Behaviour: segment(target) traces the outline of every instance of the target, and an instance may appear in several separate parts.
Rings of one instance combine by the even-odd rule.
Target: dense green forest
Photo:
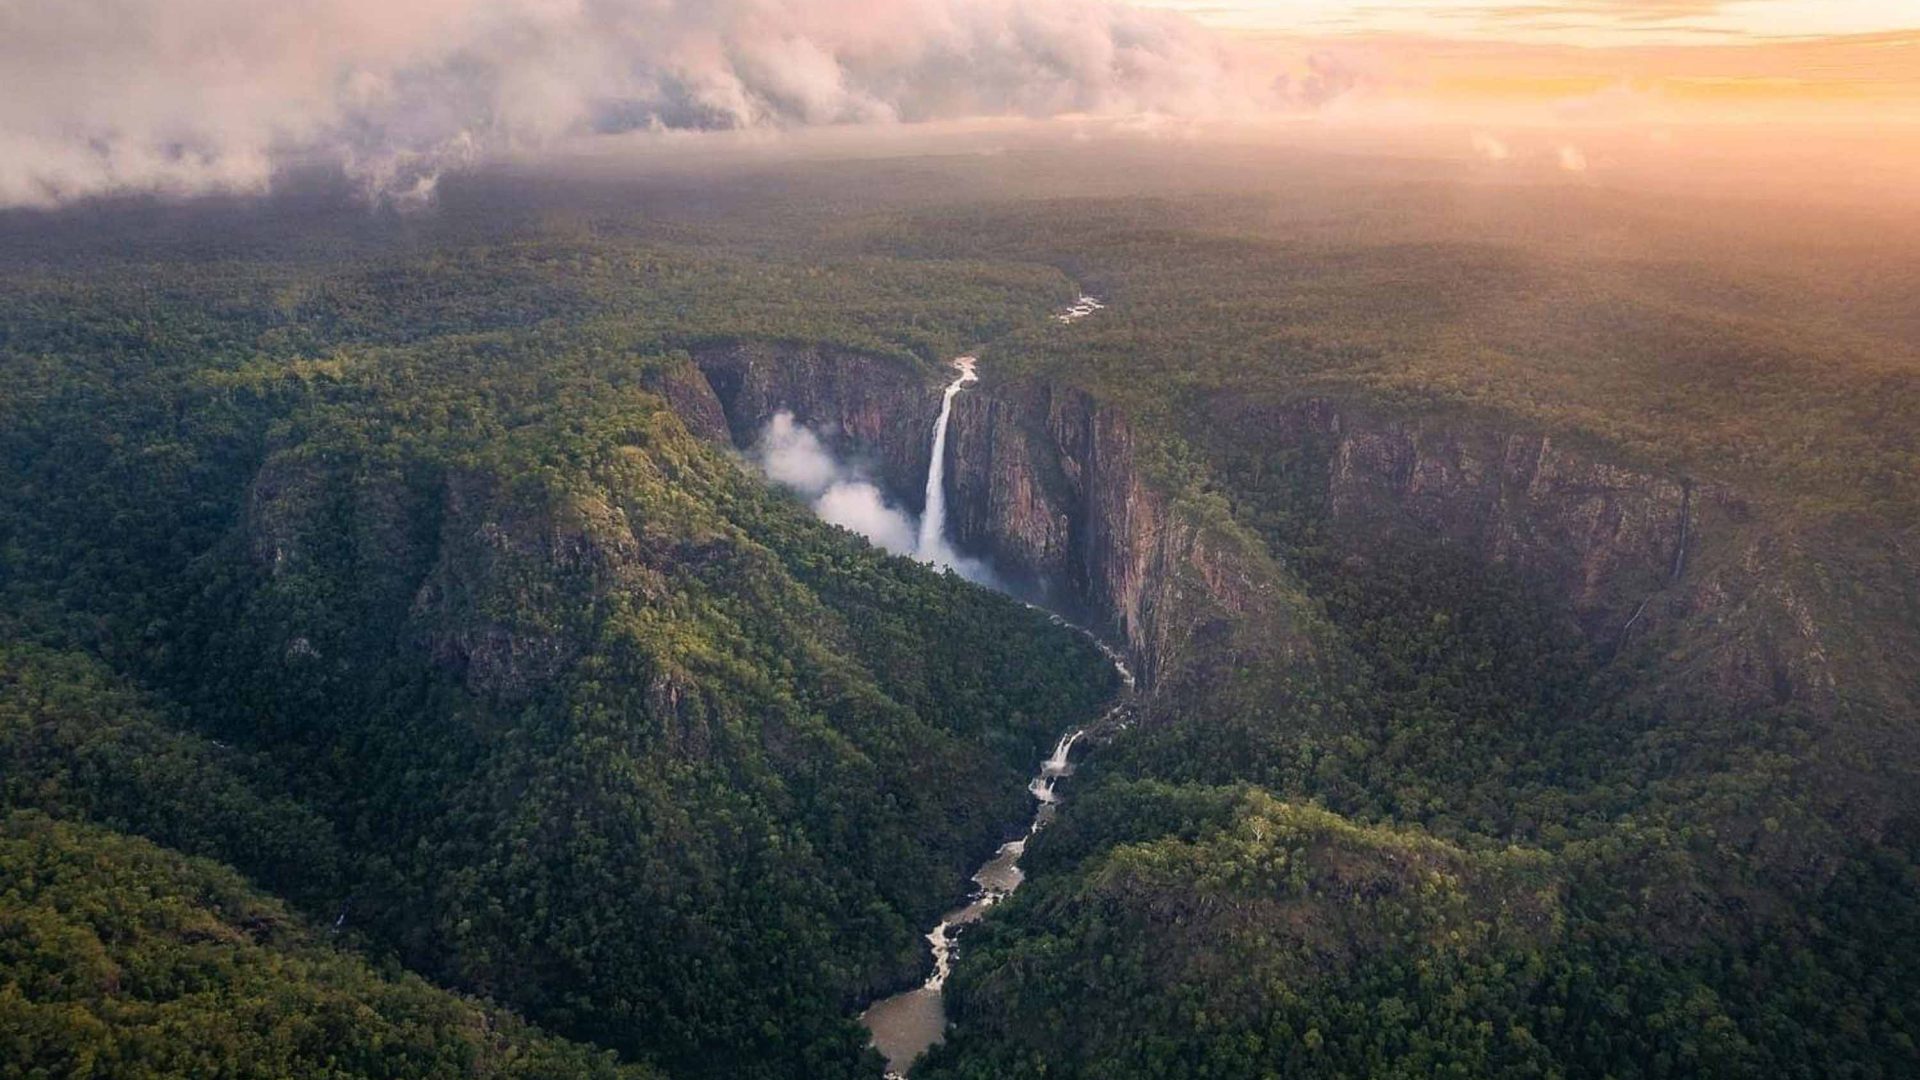
[[[1159,199],[1055,200],[906,212],[874,242],[892,252],[1032,258],[1068,269],[1110,305],[1082,323],[1028,327],[1000,346],[1019,371],[1093,388],[1143,422],[1160,481],[1278,557],[1305,596],[1321,663],[1277,673],[1206,661],[1085,766],[1063,827],[1039,838],[1028,864],[1035,882],[970,941],[948,993],[958,1033],[921,1072],[931,1076],[1902,1076],[1919,1066],[1916,839],[1915,527],[1920,527],[1919,358],[1893,325],[1838,316],[1834,285],[1793,260],[1800,220],[1785,215],[1765,256],[1736,244],[1711,212],[1690,227],[1612,192],[1519,196],[1494,215],[1465,196],[1410,214],[1436,186],[1365,185],[1339,202],[1309,179],[1278,199],[1238,193]],[[1408,527],[1353,531],[1326,502],[1332,441],[1272,420],[1303,400],[1456,431],[1537,431],[1611,463],[1737,487],[1758,519],[1716,523],[1716,543],[1749,559],[1783,533],[1793,549],[1756,588],[1796,588],[1798,616],[1828,622],[1836,678],[1833,699],[1727,700],[1684,664],[1700,627],[1644,642],[1592,637],[1541,583]],[[1891,249],[1867,244],[1854,254],[1902,296]]]
[[[325,189],[183,204],[133,202],[0,216],[0,917],[0,1056],[21,1075],[455,1075],[878,1076],[856,1009],[924,975],[924,933],[1030,807],[1024,779],[1063,729],[1101,715],[1118,686],[1096,649],[1037,610],[871,547],[768,486],[729,448],[698,439],[658,394],[716,342],[834,343],[933,384],[943,357],[980,349],[988,382],[1033,378],[1082,388],[1132,421],[1148,483],[1191,519],[1257,553],[1309,659],[1205,651],[1089,742],[1058,821],[1031,844],[1024,889],[966,934],[948,994],[952,1032],[915,1077],[1900,1077],[1920,1070],[1920,663],[1919,355],[1900,332],[1912,282],[1890,272],[1909,232],[1786,218],[1760,242],[1734,209],[1682,208],[1591,188],[1487,191],[1410,165],[1225,153],[1172,165],[1150,146],[1089,151],[756,167],[730,177],[450,177],[432,213],[373,212]],[[1713,627],[1596,637],[1544,583],[1411,527],[1358,531],[1328,503],[1331,445],[1272,420],[1304,400],[1364,409],[1388,422],[1543,434],[1602,463],[1739,493],[1698,560],[1739,569],[1792,601],[1729,607],[1738,617],[1815,624],[1832,694],[1727,699],[1688,662]],[[1086,288],[1109,306],[1069,326],[1047,316]]]
[[[58,822],[31,811],[11,811],[0,825],[0,867],[4,868],[5,985],[0,990],[0,1047],[9,1076],[270,1077],[344,1076],[650,1077],[645,1068],[615,1065],[612,1053],[554,1040],[514,1016],[431,987],[415,975],[382,969],[329,942],[281,903],[263,895],[226,867],[93,826]]]
[[[841,292],[869,302],[780,323],[789,334],[841,335],[916,363],[914,348],[986,330],[1022,285],[943,266],[902,284],[851,262],[833,276],[626,246],[592,250],[541,237],[479,249],[333,261],[322,255],[10,268],[5,342],[6,794],[8,805],[89,824],[60,841],[85,850],[113,830],[225,862],[334,930],[337,945],[511,1008],[546,1028],[691,1077],[869,1075],[854,1003],[919,975],[920,933],[1025,810],[1023,775],[1065,725],[1092,714],[1112,691],[1112,672],[1081,636],[1012,601],[875,550],[812,516],[685,428],[645,386],[698,333],[761,331],[725,290],[778,307]],[[977,296],[981,313],[917,315],[915,306],[946,288]],[[136,1037],[118,1012],[127,995],[97,1004],[112,1039]],[[417,1038],[450,1061],[472,1051],[430,1029]],[[157,936],[154,962],[194,964]],[[341,1059],[342,1074],[387,1075],[383,1067]],[[288,1024],[319,1008],[288,998]]]

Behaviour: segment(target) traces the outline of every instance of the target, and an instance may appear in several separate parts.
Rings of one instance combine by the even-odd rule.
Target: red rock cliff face
[[[954,537],[961,550],[985,553],[997,568],[1126,646],[1145,688],[1172,682],[1203,654],[1211,663],[1233,662],[1236,657],[1281,663],[1304,661],[1312,653],[1283,570],[1225,522],[1209,522],[1201,510],[1178,505],[1143,476],[1132,427],[1123,415],[1077,390],[1035,382],[1014,382],[985,388],[957,400],[949,438]]]
[[[1795,703],[1830,711],[1836,694],[1819,600],[1794,583],[1794,541],[1754,527],[1748,506],[1726,488],[1624,467],[1537,433],[1451,417],[1409,419],[1322,399],[1259,406],[1230,404],[1232,425],[1261,425],[1269,442],[1311,447],[1336,537],[1361,560],[1385,532],[1400,531],[1463,547],[1530,580],[1567,609],[1601,650],[1650,649],[1685,682],[1737,706]],[[1088,622],[1127,650],[1146,686],[1167,681],[1204,653],[1211,665],[1307,661],[1314,652],[1312,618],[1286,571],[1214,506],[1176,500],[1144,477],[1129,419],[1080,390],[1033,380],[996,381],[989,368],[982,383],[957,398],[949,438],[950,529],[960,551],[987,557],[1012,586]],[[712,390],[711,405],[681,384],[674,391],[706,428],[718,408],[736,445],[750,446],[773,413],[788,410],[848,455],[865,459],[896,503],[919,510],[940,386],[939,374],[841,349],[742,343],[699,350],[694,358]]]
[[[1234,424],[1256,423],[1292,443],[1313,448],[1324,469],[1325,501],[1338,537],[1363,559],[1369,539],[1398,530],[1464,547],[1483,560],[1515,571],[1565,606],[1597,646],[1611,653],[1647,640],[1658,641],[1672,670],[1727,703],[1748,706],[1796,702],[1823,712],[1832,709],[1835,680],[1810,598],[1797,586],[1792,544],[1757,524],[1747,504],[1730,489],[1616,465],[1540,433],[1456,418],[1401,418],[1351,405],[1311,399],[1275,407],[1235,409]]]

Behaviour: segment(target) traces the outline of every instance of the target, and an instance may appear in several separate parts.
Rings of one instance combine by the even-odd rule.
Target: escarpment
[[[1400,416],[1348,403],[1312,398],[1278,403],[1216,403],[1224,429],[1258,432],[1263,445],[1297,448],[1302,474],[1340,552],[1363,563],[1388,534],[1460,546],[1485,563],[1518,575],[1567,612],[1603,656],[1646,650],[1690,686],[1734,707],[1804,706],[1823,713],[1834,708],[1836,676],[1828,660],[1821,600],[1796,583],[1795,543],[1771,534],[1737,493],[1724,486],[1622,466],[1540,433],[1477,418]],[[1220,506],[1165,490],[1144,475],[1129,418],[1082,390],[1037,379],[995,380],[989,366],[984,382],[956,400],[949,440],[949,503],[954,544],[961,552],[986,558],[1010,587],[1080,618],[1124,644],[1146,687],[1160,683],[1198,652],[1219,663],[1306,662],[1314,653],[1313,615],[1289,573]],[[695,351],[711,399],[681,380],[669,395],[709,433],[718,410],[735,445],[750,447],[773,414],[789,411],[844,454],[867,463],[895,503],[918,511],[939,387],[935,373],[843,349],[734,342]]]
[[[1632,646],[1656,642],[1671,673],[1728,705],[1751,707],[1794,703],[1822,713],[1833,709],[1835,679],[1822,638],[1825,620],[1812,614],[1820,599],[1807,593],[1794,544],[1773,533],[1740,495],[1726,485],[1655,473],[1606,461],[1539,431],[1456,417],[1405,417],[1344,402],[1310,399],[1275,405],[1222,404],[1223,422],[1233,429],[1257,428],[1272,442],[1302,449],[1310,486],[1342,550],[1363,561],[1380,538],[1395,533],[1462,547],[1480,561],[1517,574],[1567,611],[1602,655],[1617,655]]]
[[[1025,380],[989,386],[957,402],[951,439],[955,543],[963,550],[983,553],[1003,573],[1125,642],[1146,687],[1175,682],[1188,663],[1204,654],[1211,663],[1300,663],[1313,655],[1308,616],[1284,570],[1232,523],[1180,503],[1145,476],[1137,454],[1135,430],[1123,414],[1077,389]]]
[[[869,465],[883,488],[917,513],[930,453],[928,435],[939,406],[940,391],[925,373],[907,364],[836,347],[745,341],[699,346],[692,357],[710,388],[711,406],[681,384],[681,401],[669,400],[683,416],[723,416],[734,444],[750,448],[773,415],[784,410],[823,438],[836,454]],[[705,424],[693,428],[699,434],[710,434]]]
[[[985,556],[1011,587],[1082,619],[1123,645],[1144,686],[1153,686],[1195,652],[1255,651],[1298,659],[1312,648],[1283,599],[1287,594],[1279,567],[1230,529],[1205,525],[1143,479],[1135,457],[1134,433],[1124,417],[1082,392],[1025,381],[987,385],[962,394],[955,403],[948,450],[953,541],[965,553]],[[787,411],[846,455],[869,463],[894,502],[918,511],[940,391],[932,374],[852,352],[771,344],[736,344],[696,351],[693,359],[706,374],[737,446],[750,447],[773,415]]]

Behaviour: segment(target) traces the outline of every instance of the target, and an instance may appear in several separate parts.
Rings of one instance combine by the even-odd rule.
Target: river
[[[943,1039],[947,1022],[942,989],[951,971],[961,931],[1018,888],[1024,879],[1019,863],[1031,837],[1052,821],[1061,799],[1056,784],[1072,772],[1071,751],[1091,725],[1073,727],[1062,734],[1027,786],[1037,805],[1024,835],[1003,844],[973,875],[974,890],[965,904],[947,913],[926,935],[935,962],[931,975],[919,987],[876,1001],[860,1017],[872,1034],[872,1042],[886,1060],[889,1078],[904,1078],[913,1062],[930,1047]],[[944,450],[953,397],[976,378],[973,357],[962,357],[954,363],[960,374],[946,387],[934,434],[920,539],[921,554],[945,551]],[[1121,656],[1094,638],[1130,692],[1135,681]],[[1102,722],[1124,707],[1125,698],[1102,718]]]

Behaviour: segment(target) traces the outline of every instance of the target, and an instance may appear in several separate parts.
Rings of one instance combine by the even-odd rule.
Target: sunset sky
[[[116,4],[1,4],[0,208],[127,191],[261,190],[288,164],[334,163],[376,198],[428,202],[441,173],[503,155],[540,155],[561,144],[682,132],[876,131],[935,122],[1100,117],[1280,130],[1428,132],[1466,124],[1475,148],[1491,160],[1556,160],[1570,173],[1606,166],[1563,132],[1609,127],[1664,140],[1683,123],[1817,123],[1920,162],[1920,0],[1058,0],[367,0],[317,0],[292,6],[245,0],[116,0]]]
[[[1297,49],[1323,49],[1366,75],[1369,85],[1357,99],[1396,100],[1464,110],[1584,101],[1602,111],[1629,101],[1676,119],[1821,119],[1871,123],[1920,120],[1920,0],[1480,0],[1140,0],[1141,5],[1176,11],[1232,36]]]
[[[1204,23],[1225,29],[1283,31],[1311,34],[1408,34],[1595,46],[1768,42],[1782,39],[1882,33],[1920,28],[1920,6],[1908,0],[1517,0],[1508,4],[1487,0],[1267,0],[1142,0],[1141,5],[1181,11]]]

